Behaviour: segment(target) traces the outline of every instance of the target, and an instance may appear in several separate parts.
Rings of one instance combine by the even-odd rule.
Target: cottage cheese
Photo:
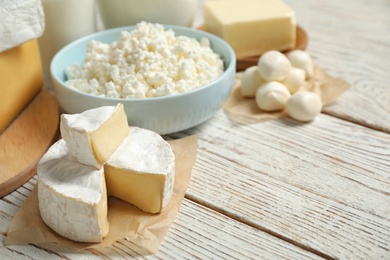
[[[163,25],[143,22],[137,24],[134,31],[122,31],[119,40],[110,44],[92,41],[88,45],[84,64],[70,66],[67,70],[68,79],[67,84],[83,92],[98,96],[114,98],[146,98],[164,96],[185,92],[205,85],[216,79],[224,72],[223,62],[218,54],[214,53],[207,38],[203,38],[199,41],[185,36],[176,36],[172,30],[164,30]]]

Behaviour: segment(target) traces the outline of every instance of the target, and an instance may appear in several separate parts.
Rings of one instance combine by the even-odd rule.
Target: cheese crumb
[[[203,38],[198,41],[194,38],[183,36],[176,36],[172,30],[164,30],[163,25],[144,22],[139,22],[133,31],[122,31],[118,41],[107,44],[92,40],[87,47],[86,58],[81,66],[76,64],[67,68],[68,85],[86,93],[102,97],[119,98],[148,98],[171,95],[189,91],[205,85],[218,78],[224,71],[223,62],[219,55],[210,48],[210,43],[207,38]]]

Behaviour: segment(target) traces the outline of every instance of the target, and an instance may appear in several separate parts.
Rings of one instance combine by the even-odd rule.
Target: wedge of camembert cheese
[[[62,137],[65,141],[68,148],[69,154],[81,163],[99,168],[103,165],[124,139],[128,136],[129,128],[126,115],[122,104],[118,104],[116,107],[112,106],[105,106],[94,109],[91,109],[79,114],[62,114],[61,119],[60,128]]]
[[[62,138],[54,144],[41,159],[37,169],[38,177],[38,197],[40,214],[44,222],[57,233],[72,240],[80,242],[101,242],[104,237],[108,234],[109,228],[109,224],[107,218],[107,196],[105,178],[103,168],[99,169],[79,163],[70,157],[68,153],[65,142]]]
[[[149,130],[136,127],[130,127],[130,134],[107,161],[108,162],[104,165],[109,196],[117,197],[134,205],[146,212],[153,213],[158,213],[163,211],[167,206],[171,198],[173,187],[175,171],[175,158],[170,145],[158,134]]]

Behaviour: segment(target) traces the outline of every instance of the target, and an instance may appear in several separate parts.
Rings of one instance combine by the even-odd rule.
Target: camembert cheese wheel
[[[149,213],[158,213],[164,210],[167,206],[171,198],[173,187],[175,171],[175,158],[170,145],[158,134],[149,130],[131,126],[129,135],[107,161],[105,168],[106,179],[109,196],[113,196],[128,202]]]
[[[126,116],[123,111],[123,107],[120,103],[117,107],[111,106],[96,108],[80,114],[62,116],[61,131],[64,138],[54,144],[42,158],[38,166],[38,190],[39,208],[42,218],[46,224],[59,234],[74,241],[85,242],[100,242],[107,235],[109,227],[107,219],[107,196],[113,196],[132,204],[142,210],[149,213],[160,213],[166,209],[172,195],[175,171],[175,157],[169,143],[156,133],[146,129],[128,126]],[[112,146],[110,142],[120,143]]]
[[[61,134],[66,143],[70,155],[74,157],[78,161],[85,164],[99,168],[103,165],[120,144],[127,136],[129,132],[129,128],[127,118],[122,104],[118,104],[116,107],[112,106],[105,106],[94,109],[91,109],[79,114],[62,114],[60,125]]]
[[[69,157],[65,142],[62,138],[54,144],[47,152],[40,161],[37,169],[38,179],[38,197],[40,214],[44,222],[52,229],[59,234],[74,241],[83,242],[101,242],[104,237],[108,234],[109,228],[109,224],[107,218],[107,196],[105,179],[103,168],[99,169],[81,164]]]

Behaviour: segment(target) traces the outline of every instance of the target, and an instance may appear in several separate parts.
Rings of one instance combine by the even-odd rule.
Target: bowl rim
[[[211,33],[195,28],[177,25],[172,25],[162,24],[165,30],[171,29],[175,32],[175,36],[177,36],[177,30],[193,32],[200,35],[192,36],[186,36],[193,38],[206,37],[210,40],[219,42],[226,48],[231,58],[223,72],[219,77],[205,85],[191,90],[180,93],[170,95],[146,98],[137,98],[133,97],[129,98],[121,98],[103,97],[83,92],[68,85],[54,73],[55,69],[54,69],[62,53],[73,47],[85,42],[89,42],[99,36],[99,37],[113,33],[119,33],[122,31],[131,31],[135,29],[137,25],[122,26],[108,29],[89,34],[69,43],[60,49],[54,56],[50,64],[50,76],[60,83],[62,87],[66,88],[68,90],[89,98],[94,98],[101,100],[115,101],[120,103],[128,101],[135,102],[150,102],[160,100],[165,100],[174,99],[189,95],[203,90],[221,81],[231,70],[236,71],[236,57],[233,48],[223,39]],[[220,58],[225,62],[224,57]]]

